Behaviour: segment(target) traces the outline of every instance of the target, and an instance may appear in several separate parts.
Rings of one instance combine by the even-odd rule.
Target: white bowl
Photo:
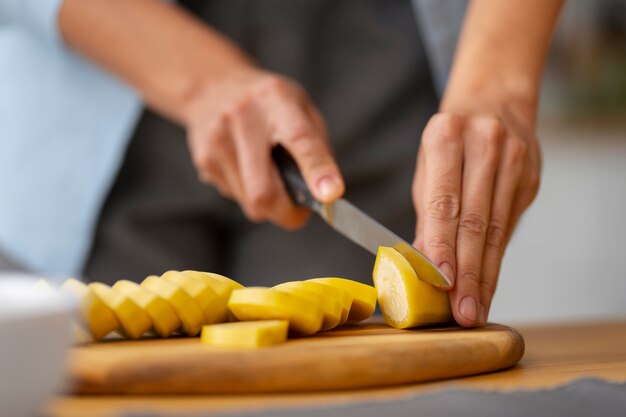
[[[57,291],[35,287],[36,277],[23,274],[0,274],[0,417],[32,417],[40,414],[40,409],[48,397],[62,388],[66,356],[72,340],[71,324],[73,307],[73,301]]]

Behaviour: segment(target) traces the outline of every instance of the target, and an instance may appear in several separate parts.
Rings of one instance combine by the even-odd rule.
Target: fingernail
[[[486,314],[486,310],[482,302],[479,305],[478,318],[478,322],[482,324],[486,324],[487,320]]]
[[[479,309],[478,304],[473,297],[468,296],[463,298],[460,304],[459,311],[462,316],[467,320],[474,322],[478,322],[478,317]]]
[[[449,279],[452,285],[454,285],[454,283],[455,279],[453,270],[450,264],[446,262],[445,262],[439,265],[439,267],[440,271]]]
[[[318,183],[318,189],[321,197],[325,200],[329,200],[337,197],[337,195],[339,192],[339,185],[336,179],[332,177],[323,177]]]

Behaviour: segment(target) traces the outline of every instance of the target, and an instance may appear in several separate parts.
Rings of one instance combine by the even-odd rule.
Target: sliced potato
[[[321,329],[323,321],[323,313],[318,305],[306,299],[269,288],[255,287],[233,290],[228,306],[235,316],[242,321],[271,320],[289,320],[289,329],[295,334],[304,336],[314,334]]]
[[[195,336],[200,332],[202,325],[206,324],[203,312],[192,297],[180,287],[168,281],[155,276],[148,276],[140,285],[144,288],[154,293],[170,304],[178,316],[182,324],[182,327],[185,333],[190,336]]]
[[[216,273],[205,272],[190,270],[183,271],[183,273],[191,276],[196,279],[199,279],[208,283],[217,281],[230,287],[231,291],[237,289],[245,288],[244,286],[236,281]],[[205,279],[209,277],[209,280]]]
[[[112,310],[84,283],[74,278],[69,278],[61,285],[61,290],[66,292],[74,296],[78,302],[80,317],[80,325],[88,331],[95,340],[99,340],[118,328],[120,324]]]
[[[391,247],[380,247],[378,252],[373,271],[373,280],[378,293],[378,300],[385,320],[390,326],[401,329],[431,324],[450,322],[452,318],[448,294],[436,288],[425,282],[419,280],[414,270],[404,256]]]
[[[326,284],[343,289],[349,292],[354,298],[350,308],[349,315],[347,319],[347,323],[356,323],[364,320],[370,317],[374,312],[376,307],[377,295],[376,289],[372,286],[348,279],[333,277],[319,278],[311,279],[308,281]]]
[[[120,324],[119,330],[123,335],[133,339],[138,339],[147,331],[152,327],[152,321],[147,313],[143,310],[129,298],[111,289],[108,285],[99,282],[95,282],[87,285],[114,313]]]
[[[307,280],[305,281],[298,281],[299,287],[311,291],[333,298],[339,301],[343,308],[339,326],[345,324],[348,318],[350,310],[354,297],[347,291],[341,288],[323,283]]]
[[[316,304],[322,309],[324,317],[321,331],[331,330],[340,324],[343,312],[343,306],[336,298],[316,292],[305,289],[300,285],[301,281],[292,281],[274,286],[273,289],[294,295],[298,297],[303,297]]]
[[[200,308],[205,318],[205,324],[225,323],[227,316],[227,301],[216,293],[209,285],[204,282],[196,280],[189,276],[178,271],[168,271],[161,276],[161,279],[166,280],[180,287],[190,295],[196,302]]]
[[[155,333],[162,337],[168,337],[177,329],[181,326],[181,322],[175,311],[170,304],[156,294],[142,287],[134,282],[126,280],[119,280],[112,287],[113,290],[127,297],[145,311],[152,320],[152,327]]]
[[[182,271],[182,273],[208,285],[222,298],[225,306],[227,305],[230,295],[234,289],[245,288],[235,281],[221,275],[205,272],[186,270],[187,271]],[[227,316],[226,321],[238,321],[227,307]]]
[[[235,348],[255,348],[283,343],[287,340],[289,322],[286,320],[262,320],[260,321],[253,321],[207,325],[203,326],[201,336],[201,342],[209,346]]]

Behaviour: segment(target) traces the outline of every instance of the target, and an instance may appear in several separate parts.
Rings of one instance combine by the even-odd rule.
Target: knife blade
[[[293,158],[282,146],[278,145],[272,150],[272,156],[278,168],[287,190],[292,199],[298,204],[309,208],[322,217],[325,222],[334,229],[371,253],[376,255],[379,246],[385,246],[392,247],[404,255],[415,271],[419,279],[442,289],[449,289],[453,286],[451,282],[427,256],[345,199],[339,199],[329,204],[324,204],[316,200],[310,192]]]

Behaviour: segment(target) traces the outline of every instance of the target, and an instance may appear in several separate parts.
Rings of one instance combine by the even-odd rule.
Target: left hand
[[[413,198],[417,213],[417,224],[415,246],[425,252],[455,284],[450,293],[451,306],[456,321],[467,328],[486,324],[506,245],[521,215],[534,199],[538,190],[541,170],[540,148],[533,128],[510,115],[445,113],[441,112],[432,117],[423,133],[413,188]]]

